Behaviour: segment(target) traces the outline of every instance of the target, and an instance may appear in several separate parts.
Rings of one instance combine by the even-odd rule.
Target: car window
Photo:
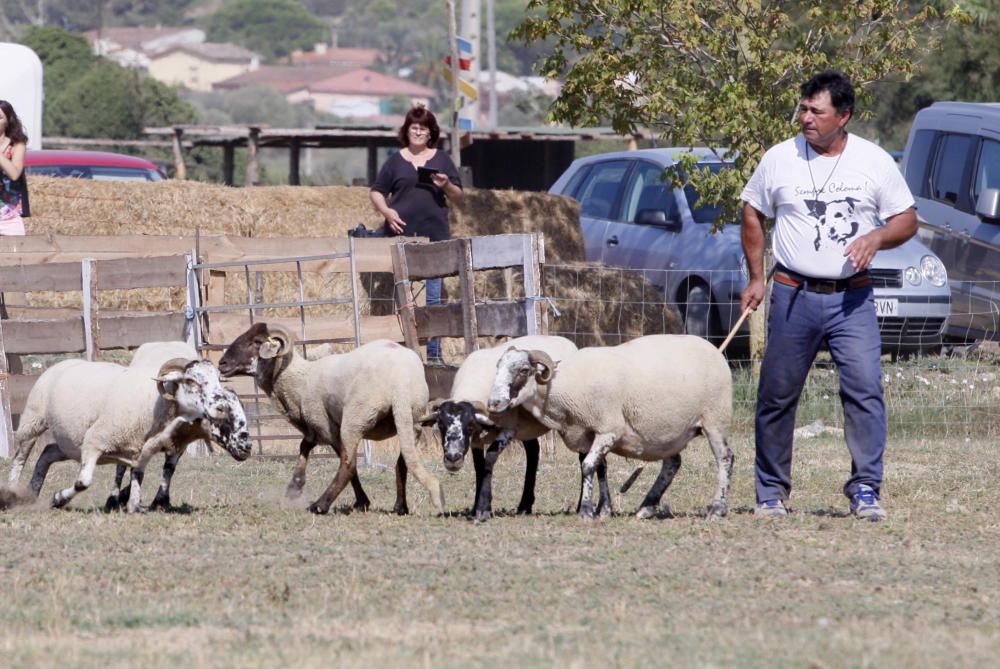
[[[970,152],[974,142],[974,137],[969,135],[953,134],[944,134],[940,140],[934,163],[930,186],[930,196],[937,201],[948,203],[962,209],[969,209],[968,204],[961,196],[962,192],[962,182],[966,173],[965,166],[969,164]]]
[[[623,220],[634,222],[641,211],[651,209],[664,211],[668,222],[678,219],[678,211],[672,188],[669,183],[663,180],[663,168],[656,164],[639,161],[635,169],[625,197],[625,204]]]
[[[562,194],[575,198],[579,201],[577,194],[580,185],[589,174],[591,169],[591,165],[584,165],[571,176]]]
[[[718,218],[722,208],[722,204],[698,204],[700,199],[700,195],[692,185],[688,184],[683,190],[694,220],[697,223],[714,223]],[[712,163],[708,164],[700,164],[699,167],[708,167],[713,174],[717,174],[723,169],[727,168],[727,166],[719,163]]]
[[[917,197],[927,197],[927,173],[931,155],[931,151],[936,134],[934,130],[919,130],[915,135],[910,147],[910,155],[906,164],[906,173],[905,177],[909,188],[912,194]]]
[[[163,180],[163,176],[158,172],[151,170],[140,168],[101,166],[64,165],[41,165],[26,167],[28,174],[35,175],[101,180],[127,181],[131,180],[150,181],[158,181]]]
[[[630,163],[626,160],[614,160],[595,164],[580,188],[577,198],[581,205],[581,215],[597,218],[610,219],[615,212],[614,208]]]
[[[973,185],[973,202],[977,201],[982,191],[988,188],[1000,188],[1000,140],[983,139],[980,157]]]

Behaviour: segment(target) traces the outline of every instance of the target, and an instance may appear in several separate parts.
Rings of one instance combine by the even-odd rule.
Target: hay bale
[[[286,236],[299,237],[344,235],[360,223],[372,229],[383,223],[370,204],[368,187],[338,187],[274,186],[239,188],[194,182],[118,182],[31,177],[32,217],[27,220],[28,234],[178,234],[211,233],[255,237]],[[584,250],[577,203],[569,198],[542,193],[468,188],[462,202],[451,208],[452,233],[455,237],[541,231],[545,235],[547,267],[542,290],[555,301],[563,316],[552,322],[552,331],[567,335],[581,345],[611,345],[642,334],[680,331],[679,315],[639,273],[583,264]],[[99,294],[99,305],[105,309],[140,310],[177,309],[184,302],[183,290],[159,289],[142,291],[109,291]],[[391,276],[370,275],[364,279],[371,301],[364,306],[364,313],[390,313],[393,308]],[[295,275],[269,277],[262,295],[265,302],[283,302],[298,299]],[[496,274],[481,273],[476,282],[477,299],[504,299],[503,282]],[[348,290],[329,277],[306,276],[306,295],[348,294]],[[78,306],[79,294],[35,293],[28,296],[31,304],[40,306]],[[242,303],[247,292],[243,278],[234,276],[226,282],[227,303]],[[462,339],[449,339],[446,349],[460,355]],[[455,279],[446,280],[446,292]]]
[[[193,235],[197,228],[203,233],[219,233],[250,237],[296,236],[306,237],[344,234],[361,223],[372,229],[383,223],[369,201],[369,188],[341,186],[271,186],[240,188],[186,181],[142,182],[119,182],[40,177],[31,177],[32,217],[25,222],[29,234],[170,234]],[[452,235],[465,236],[539,231],[545,234],[548,262],[571,262],[584,260],[584,248],[577,203],[569,198],[533,192],[480,190],[469,187],[461,203],[451,208]]]

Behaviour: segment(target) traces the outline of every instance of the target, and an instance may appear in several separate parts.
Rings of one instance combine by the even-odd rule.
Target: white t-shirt
[[[829,157],[818,155],[801,134],[772,147],[767,151],[741,194],[741,199],[775,221],[773,235],[773,251],[776,262],[795,272],[814,278],[845,278],[855,273],[849,259],[844,256],[844,249],[854,239],[871,231],[879,223],[914,206],[914,200],[900,171],[891,156],[877,145],[853,134],[848,136],[845,148],[838,156]]]

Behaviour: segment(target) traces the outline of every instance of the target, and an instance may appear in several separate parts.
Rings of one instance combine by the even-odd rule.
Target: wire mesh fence
[[[920,306],[937,307],[935,301],[915,299],[907,304],[907,315],[879,316],[883,345],[883,383],[891,437],[992,439],[1000,434],[1000,366],[998,301],[989,298],[1000,294],[1000,281],[966,282],[970,294],[979,298],[954,302],[949,316],[920,315]],[[738,291],[746,281],[736,272],[697,272],[710,278],[711,285],[740,286],[725,295],[698,293],[699,303],[668,298],[665,286],[680,286],[691,276],[691,271],[638,270],[592,265],[547,265],[545,293],[552,301],[549,333],[569,337],[580,346],[613,345],[642,335],[684,332],[686,318],[710,311],[707,333],[704,321],[696,325],[717,344],[738,318]],[[835,431],[844,428],[836,368],[828,354],[821,351],[801,395],[796,425]],[[745,324],[726,351],[734,374],[734,434],[752,435],[756,388],[750,357],[749,330]],[[876,281],[876,298],[880,294],[879,286],[893,286],[892,277]]]

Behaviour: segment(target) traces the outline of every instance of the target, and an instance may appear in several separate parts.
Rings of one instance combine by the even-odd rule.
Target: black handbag
[[[386,230],[384,226],[374,230],[370,230],[365,227],[364,224],[359,224],[353,229],[348,231],[348,236],[358,238],[386,237]]]

